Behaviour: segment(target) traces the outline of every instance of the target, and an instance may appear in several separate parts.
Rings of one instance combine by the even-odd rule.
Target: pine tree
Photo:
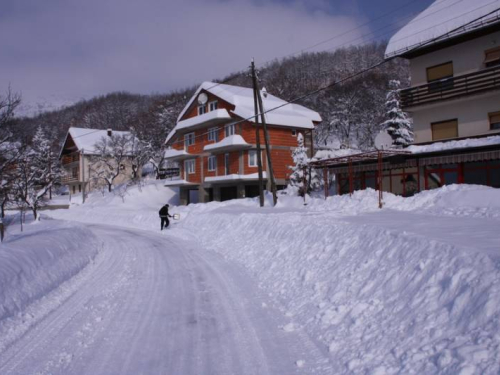
[[[297,188],[300,196],[304,196],[305,192],[304,179],[304,173],[307,168],[308,159],[307,154],[307,150],[304,144],[304,140],[302,134],[298,133],[297,136],[298,147],[292,152],[292,157],[294,162],[294,166],[289,168],[293,169],[290,177],[290,181],[289,186]]]
[[[387,119],[382,125],[393,139],[393,145],[400,148],[407,146],[413,142],[414,136],[412,129],[412,124],[406,113],[402,111],[400,104],[400,82],[396,80],[391,80],[389,83],[389,87],[390,91],[387,95],[386,105],[387,111],[386,115]]]
[[[298,133],[297,136],[298,147],[292,152],[292,157],[294,161],[294,166],[290,167],[292,170],[289,186],[296,188],[300,196],[304,196],[305,192],[308,192],[319,189],[322,185],[322,179],[315,169],[310,168],[308,165],[309,159],[307,155],[307,149],[304,144],[304,139],[302,134]],[[306,181],[307,186],[304,186],[304,172]]]

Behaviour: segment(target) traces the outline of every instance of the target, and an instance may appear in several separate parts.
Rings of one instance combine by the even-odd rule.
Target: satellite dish
[[[207,102],[208,101],[208,97],[206,93],[200,93],[198,97],[198,103],[201,105],[205,105]]]
[[[386,130],[383,130],[379,132],[379,134],[375,137],[374,144],[376,149],[380,150],[384,150],[389,149],[393,147],[393,140],[392,138]]]

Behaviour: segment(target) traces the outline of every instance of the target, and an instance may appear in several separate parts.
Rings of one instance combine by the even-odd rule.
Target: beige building
[[[411,86],[401,91],[401,103],[403,110],[410,114],[414,123],[415,144],[404,150],[404,155],[384,157],[379,166],[373,160],[350,158],[341,158],[324,163],[336,177],[339,194],[369,187],[407,196],[422,190],[437,188],[444,185],[465,183],[500,187],[500,4],[489,0],[460,1],[452,6],[444,1],[436,1],[395,34],[389,41],[386,52],[386,58],[400,57],[410,60]]]
[[[104,185],[105,181],[97,178],[97,153],[95,149],[95,145],[102,140],[108,137],[119,136],[124,136],[131,137],[130,132],[107,130],[80,128],[71,127],[68,132],[60,154],[61,165],[66,173],[62,183],[68,187],[70,194],[77,194],[91,191],[98,187]],[[132,161],[130,156],[124,158],[120,166],[120,172],[113,182],[114,185],[121,184],[132,179],[133,174]]]

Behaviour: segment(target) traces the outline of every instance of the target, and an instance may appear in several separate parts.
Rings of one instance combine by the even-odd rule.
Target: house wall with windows
[[[451,62],[453,66],[453,75],[455,76],[473,72],[486,68],[485,59],[486,61],[486,52],[495,49],[500,49],[500,31],[483,36],[458,44],[415,57],[411,59],[410,67],[411,77],[411,85],[415,86],[427,83],[427,69]]]
[[[215,92],[220,88],[231,91],[234,104],[230,103],[208,91],[200,88],[190,101],[179,118],[176,128],[166,142],[173,150],[172,160],[178,162],[182,178],[176,186],[180,187],[180,198],[182,203],[189,203],[194,190],[199,193],[199,201],[222,200],[248,196],[254,196],[258,193],[256,137],[256,127],[252,122],[244,120],[253,114],[253,96],[250,89],[226,85],[205,84],[216,87]],[[297,134],[301,132],[310,143],[310,152],[312,156],[312,133],[314,126],[311,116],[317,123],[321,119],[317,113],[296,105],[292,109],[288,108],[285,115],[278,117],[278,122],[289,118],[293,121],[299,119],[300,128],[281,123],[277,125],[268,119],[268,131],[275,179],[277,186],[285,186],[293,164],[292,151],[297,145]],[[265,147],[264,130],[260,129],[261,153],[265,184],[270,185],[267,177],[268,163]],[[236,115],[235,107],[244,103],[244,115]],[[281,99],[270,96],[271,105],[282,104]],[[205,94],[206,104],[200,105],[198,100],[193,99]],[[293,116],[293,112],[297,112],[295,120]]]
[[[441,103],[434,106],[423,108],[412,112],[415,137],[415,143],[429,142],[435,140],[442,140],[452,138],[459,138],[500,133],[500,127],[497,122],[495,114],[500,111],[500,92],[479,96],[469,97],[454,101]],[[445,133],[441,138],[433,134],[433,128],[436,124],[456,120],[456,129],[457,135],[454,137],[450,137]]]

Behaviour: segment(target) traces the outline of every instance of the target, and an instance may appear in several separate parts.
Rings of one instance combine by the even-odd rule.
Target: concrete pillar
[[[213,197],[214,201],[216,201],[220,202],[221,200],[221,194],[220,187],[218,186],[213,186]]]
[[[243,184],[238,184],[237,187],[237,198],[245,198],[245,185]]]

